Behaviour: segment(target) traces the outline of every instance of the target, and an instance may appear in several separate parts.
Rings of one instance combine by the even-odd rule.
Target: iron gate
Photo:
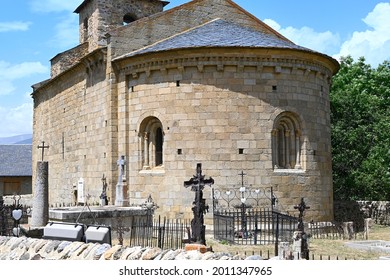
[[[291,242],[293,234],[298,228],[298,219],[294,217],[277,212],[270,209],[246,209],[245,213],[239,209],[234,210],[218,211],[214,212],[214,237],[218,240],[223,240],[233,244],[252,245],[263,245],[274,244],[280,242]]]

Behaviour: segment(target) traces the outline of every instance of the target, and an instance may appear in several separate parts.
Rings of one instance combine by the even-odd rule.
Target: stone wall
[[[183,182],[193,176],[198,162],[202,163],[204,174],[213,177],[218,187],[230,189],[237,188],[241,181],[238,175],[243,170],[246,174],[245,183],[253,187],[273,187],[283,210],[292,212],[303,196],[311,207],[306,216],[328,220],[333,218],[329,106],[328,94],[329,89],[328,70],[315,63],[308,62],[313,58],[296,52],[293,62],[286,58],[283,52],[269,50],[267,56],[272,54],[273,59],[269,60],[261,50],[238,53],[233,49],[208,50],[186,51],[148,55],[121,62],[122,71],[129,75],[122,75],[118,87],[118,154],[127,155],[129,166],[130,197],[133,201],[142,200],[150,193],[160,208],[161,213],[168,213],[175,218],[188,217],[194,195],[183,187]],[[274,169],[272,155],[272,132],[276,117],[287,110],[299,116],[302,132],[300,136],[301,146],[301,168],[291,169]],[[164,135],[164,165],[159,167],[143,168],[142,133],[143,121],[149,117],[153,117],[161,121]],[[205,191],[205,197],[210,198],[209,187]]]
[[[106,244],[91,243],[75,242],[39,239],[35,239],[23,237],[8,237],[0,236],[0,260],[230,260],[253,259],[261,259],[260,255],[247,257],[240,255],[234,255],[226,253],[216,253],[210,252],[202,253],[196,250],[186,251],[182,249],[174,250],[163,250],[159,248],[127,247],[119,245],[113,246]]]
[[[113,108],[111,98],[116,98],[108,93],[106,88],[108,83],[105,79],[105,66],[101,51],[86,57],[84,63],[53,79],[51,83],[39,89],[39,93],[34,95],[35,109],[34,107],[33,147],[44,141],[51,147],[45,151],[45,160],[49,160],[49,201],[51,207],[70,206],[76,204],[76,187],[79,179],[84,178],[84,189],[85,195],[90,195],[89,205],[98,205],[100,195],[102,191],[102,183],[101,179],[104,173],[109,187],[108,192],[113,192],[111,187],[117,183],[112,181],[112,170],[117,169],[116,164],[117,155],[111,141],[117,141],[110,133],[117,129],[111,125],[113,117],[111,113]],[[39,157],[39,153],[33,152],[33,183],[36,178],[35,165]],[[88,64],[89,59],[93,59],[93,63]]]

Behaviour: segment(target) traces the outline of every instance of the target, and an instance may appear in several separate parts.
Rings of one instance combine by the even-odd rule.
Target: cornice
[[[146,59],[140,60],[136,59],[124,60],[114,63],[115,70],[121,75],[131,76],[136,79],[142,73],[146,73],[148,77],[153,71],[160,71],[164,73],[170,69],[177,69],[178,73],[183,73],[187,67],[197,67],[199,72],[203,72],[203,69],[208,66],[215,66],[218,71],[224,71],[225,66],[236,66],[238,72],[244,71],[244,67],[256,67],[258,72],[262,71],[264,67],[269,67],[274,68],[274,74],[286,73],[286,69],[292,74],[301,69],[306,75],[313,74],[320,78],[321,76],[325,79],[330,79],[332,76],[332,70],[324,66],[322,63],[314,61],[311,59],[296,58],[282,57],[264,55],[248,54],[242,55],[238,53],[237,55],[216,55],[194,54],[185,56],[167,57],[163,57],[159,58],[155,56],[150,59]]]

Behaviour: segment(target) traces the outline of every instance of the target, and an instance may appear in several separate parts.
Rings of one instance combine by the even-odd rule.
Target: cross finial
[[[45,147],[45,141],[42,141],[42,145],[38,145],[38,149],[42,149],[42,162],[44,158],[44,152],[45,148],[49,148],[49,147],[47,144]]]
[[[245,171],[243,171],[237,175],[240,175],[242,180],[241,179],[242,186],[243,188],[244,184],[244,176],[247,174],[243,172]]]

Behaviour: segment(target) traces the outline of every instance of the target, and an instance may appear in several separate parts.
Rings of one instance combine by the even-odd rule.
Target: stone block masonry
[[[57,56],[52,61],[52,78],[34,86],[34,147],[44,140],[51,146],[46,159],[50,164],[49,187],[49,207],[69,207],[77,204],[77,182],[82,178],[84,182],[84,192],[89,198],[88,204],[96,205],[100,203],[102,174],[106,177],[108,204],[113,205],[117,198],[115,188],[119,172],[116,162],[123,154],[127,162],[124,172],[128,190],[126,197],[130,205],[140,205],[151,195],[158,206],[156,213],[172,218],[188,219],[192,217],[191,208],[192,200],[181,186],[184,180],[193,175],[194,164],[202,163],[207,174],[215,179],[216,185],[229,189],[236,186],[238,173],[245,170],[248,185],[274,189],[280,203],[286,212],[293,212],[293,207],[303,196],[311,207],[306,219],[333,220],[333,192],[332,185],[329,90],[332,76],[340,69],[337,61],[325,55],[297,46],[230,0],[195,0],[163,12],[165,1],[138,0],[85,0],[76,10],[79,15],[80,45]],[[33,151],[33,164],[39,160],[38,151]],[[204,196],[210,199],[210,190]]]

